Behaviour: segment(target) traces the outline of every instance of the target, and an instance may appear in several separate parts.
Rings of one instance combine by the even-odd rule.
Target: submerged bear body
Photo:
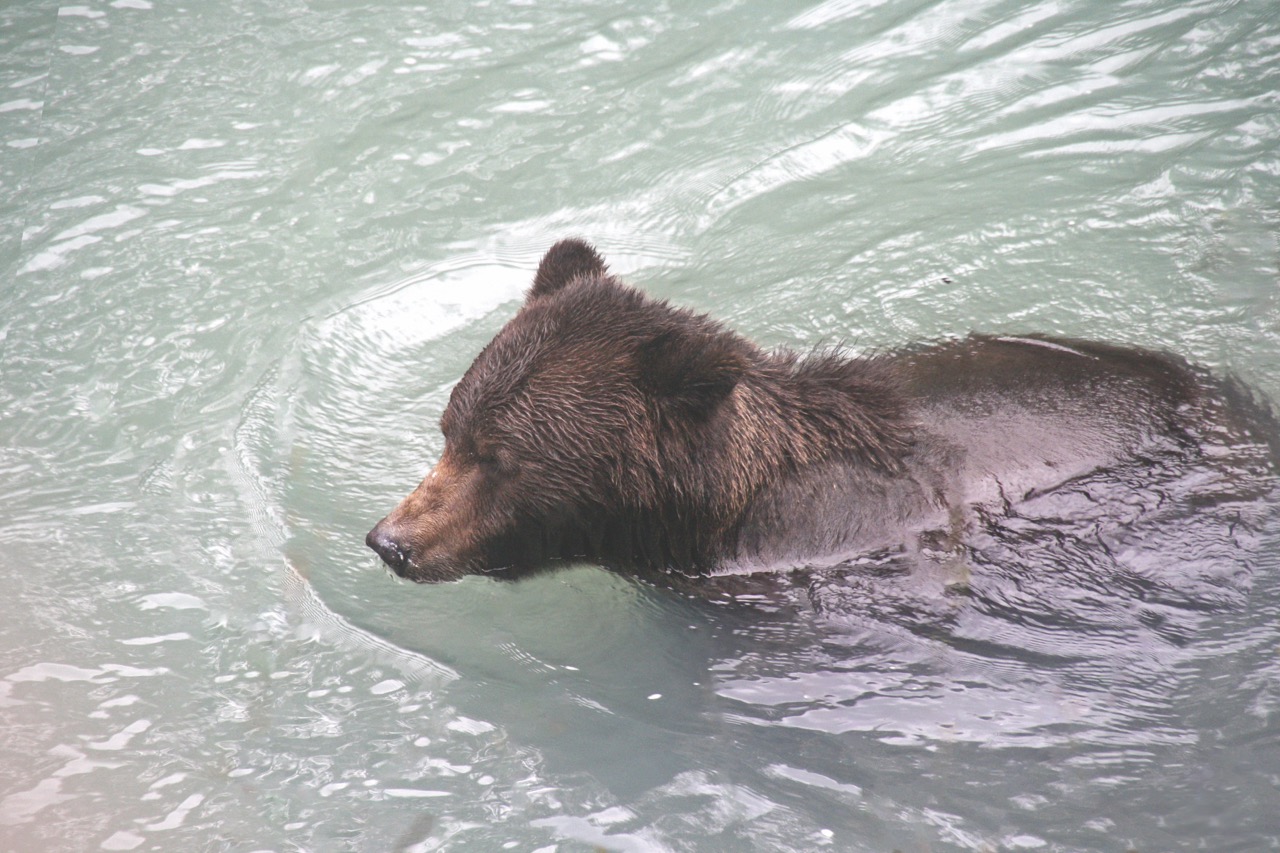
[[[367,542],[397,574],[419,581],[449,580],[473,573],[516,573],[559,560],[588,559],[616,568],[658,568],[703,575],[726,567],[775,568],[833,561],[868,550],[903,544],[925,531],[962,529],[974,507],[1005,508],[1078,477],[1148,454],[1199,452],[1201,445],[1257,442],[1263,415],[1236,386],[1216,381],[1168,354],[1094,343],[1035,337],[977,337],[867,358],[765,351],[707,317],[651,299],[615,279],[587,243],[559,242],[544,256],[523,308],[479,355],[453,391],[441,423],[446,449],[428,477],[367,535]]]

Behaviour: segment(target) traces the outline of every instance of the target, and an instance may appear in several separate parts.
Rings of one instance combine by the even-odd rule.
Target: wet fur
[[[1156,446],[1190,451],[1215,416],[1211,382],[1174,355],[1088,342],[1050,339],[973,337],[864,359],[830,353],[767,352],[708,317],[650,298],[613,277],[594,248],[571,239],[552,246],[540,264],[523,307],[481,353],[457,385],[440,423],[447,445],[436,470],[370,533],[367,541],[397,572],[416,580],[445,580],[469,573],[532,570],[551,561],[582,558],[621,568],[662,568],[700,575],[731,564],[772,568],[895,543],[921,530],[962,523],[966,506],[1005,505]]]

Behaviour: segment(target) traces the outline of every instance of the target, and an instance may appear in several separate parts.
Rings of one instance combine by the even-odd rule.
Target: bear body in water
[[[443,581],[481,572],[510,577],[558,561],[586,559],[619,569],[667,569],[690,575],[838,562],[859,553],[906,543],[926,530],[962,533],[975,508],[1001,511],[1073,479],[1123,463],[1161,454],[1203,454],[1205,446],[1261,445],[1269,415],[1235,382],[1222,382],[1167,353],[1052,337],[975,337],[860,358],[831,353],[768,352],[705,316],[648,297],[611,276],[595,249],[576,239],[554,245],[543,258],[521,310],[482,351],[455,387],[441,421],[446,450],[422,483],[369,532],[366,541],[398,575],[418,581]]]

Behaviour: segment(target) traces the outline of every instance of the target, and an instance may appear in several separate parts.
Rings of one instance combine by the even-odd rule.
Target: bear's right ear
[[[697,420],[706,417],[731,393],[747,371],[751,363],[750,346],[731,332],[696,330],[670,330],[659,334],[641,348],[639,361],[642,385],[660,400]]]
[[[566,239],[558,242],[551,247],[542,258],[527,297],[530,300],[556,292],[575,279],[583,277],[600,277],[607,274],[607,266],[592,246],[579,239]]]

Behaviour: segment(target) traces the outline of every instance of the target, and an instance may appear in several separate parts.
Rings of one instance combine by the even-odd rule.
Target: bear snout
[[[367,546],[377,553],[382,560],[399,576],[404,577],[405,571],[409,564],[409,559],[405,547],[390,533],[385,519],[375,526],[368,534],[365,541]]]
[[[483,565],[478,530],[484,523],[475,513],[479,471],[477,466],[460,464],[448,452],[425,479],[367,534],[365,543],[400,577],[417,582],[439,582],[457,579]]]

